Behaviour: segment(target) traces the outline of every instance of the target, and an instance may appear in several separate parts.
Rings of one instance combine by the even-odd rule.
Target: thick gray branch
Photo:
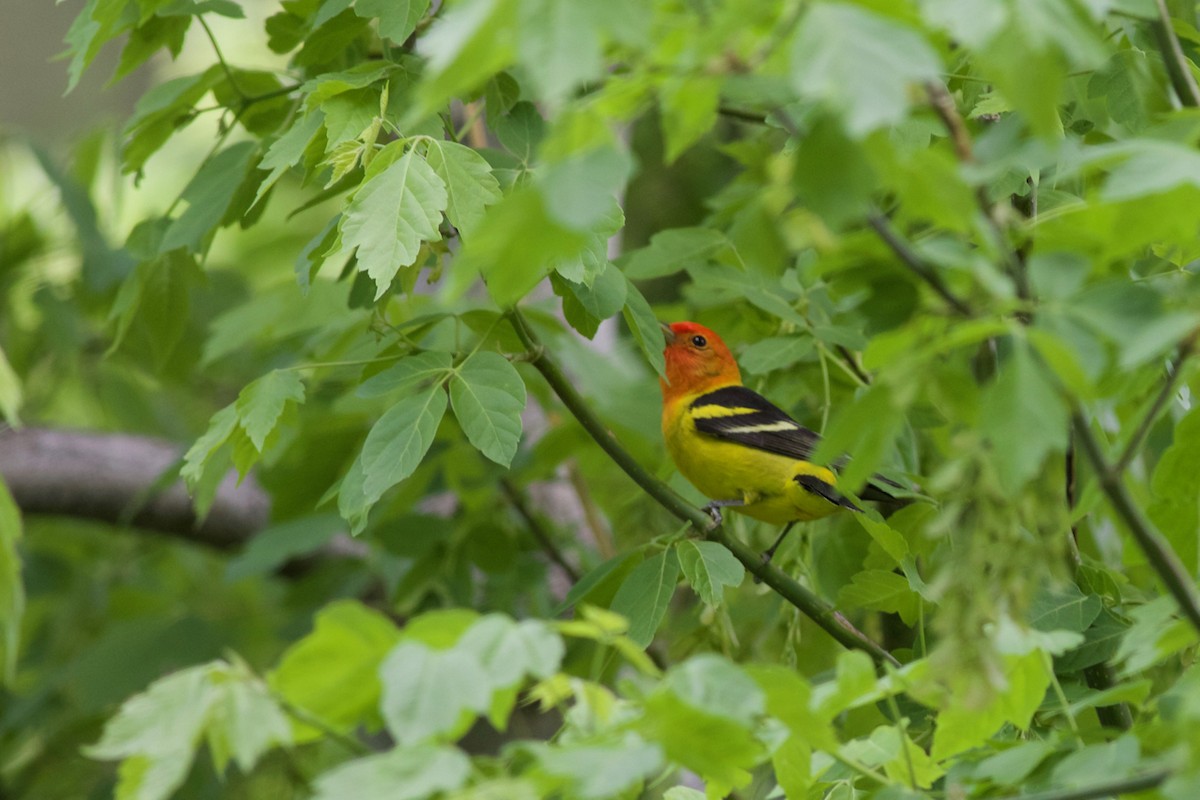
[[[22,513],[76,517],[132,526],[179,536],[211,546],[226,548],[240,544],[267,525],[271,501],[250,475],[239,485],[233,472],[221,484],[208,517],[198,527],[191,501],[178,479],[157,494],[152,491],[159,479],[177,464],[183,449],[169,441],[142,436],[37,428],[0,431],[0,471]]]

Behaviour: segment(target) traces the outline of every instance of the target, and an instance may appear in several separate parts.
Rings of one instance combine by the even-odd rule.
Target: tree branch
[[[650,474],[616,439],[593,412],[558,365],[545,349],[520,312],[514,308],[510,317],[513,327],[527,350],[529,361],[541,374],[561,401],[596,442],[631,479],[664,508],[681,520],[689,523],[707,539],[722,544],[755,576],[802,612],[845,647],[865,651],[879,664],[900,665],[893,656],[856,628],[830,604],[810,591],[772,564],[763,562],[759,554],[727,533],[702,510],[692,505],[667,485]]]
[[[1183,52],[1178,38],[1174,30],[1169,10],[1164,0],[1156,0],[1159,19],[1153,26],[1160,51],[1173,87],[1181,103],[1185,106],[1195,107],[1200,106],[1200,88],[1191,72],[1190,63]]]
[[[149,437],[121,434],[102,434],[72,430],[29,428],[0,432],[0,472],[23,513],[78,517],[163,532],[218,548],[237,546],[267,525],[271,502],[251,475],[239,485],[233,472],[221,483],[209,515],[199,524],[191,501],[182,484],[171,472],[180,459],[181,449],[173,443]]]
[[[1095,470],[1102,489],[1116,512],[1123,520],[1150,564],[1177,602],[1184,614],[1195,628],[1200,632],[1200,601],[1192,578],[1162,536],[1145,517],[1126,489],[1121,474],[1107,464],[1099,443],[1081,412],[1076,409],[1071,418],[1077,441]]]
[[[578,570],[568,561],[555,543],[552,536],[530,507],[524,494],[507,478],[502,478],[499,485],[506,498],[526,524],[529,531],[550,560],[560,567],[573,583],[578,582],[580,577]]]
[[[1044,791],[1010,796],[998,800],[1090,800],[1113,797],[1123,794],[1146,790],[1159,786],[1171,776],[1171,772],[1163,770],[1136,776],[1118,779],[1081,788]]]
[[[914,273],[923,280],[959,314],[966,317],[972,316],[968,305],[950,290],[935,271],[921,259],[892,228],[888,219],[879,210],[872,210],[868,216],[868,223],[901,261]]]
[[[1176,356],[1173,360],[1168,374],[1158,394],[1124,449],[1111,468],[1118,473],[1123,473],[1135,457],[1154,423],[1174,392],[1182,372],[1183,363],[1190,355],[1194,347],[1197,333],[1194,333],[1180,343]]]

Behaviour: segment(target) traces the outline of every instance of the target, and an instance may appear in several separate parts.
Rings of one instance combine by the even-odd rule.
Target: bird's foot
[[[714,526],[719,526],[723,524],[723,515],[720,506],[716,500],[705,505],[702,510],[710,516],[714,523]]]
[[[714,500],[705,505],[702,510],[708,514],[713,519],[714,523],[713,527],[719,527],[723,522],[723,516],[721,510],[724,507],[736,507],[745,505],[745,499],[740,499],[718,500]]]

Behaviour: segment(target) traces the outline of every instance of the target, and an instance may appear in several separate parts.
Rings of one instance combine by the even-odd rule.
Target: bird
[[[661,323],[664,337],[665,374],[660,380],[663,398],[662,431],[668,453],[681,474],[711,501],[703,508],[720,525],[723,508],[731,508],[754,519],[785,526],[772,545],[761,556],[768,563],[795,522],[815,520],[845,510],[860,512],[859,506],[838,491],[836,472],[810,460],[820,441],[820,435],[797,422],[764,397],[743,385],[738,365],[726,344],[711,329],[694,322]],[[862,500],[903,503],[877,484],[903,488],[878,474],[858,494]]]

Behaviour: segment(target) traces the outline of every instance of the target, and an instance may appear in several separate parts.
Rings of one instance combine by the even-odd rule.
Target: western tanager
[[[660,380],[663,396],[662,430],[669,454],[680,472],[712,501],[704,508],[719,521],[722,507],[731,507],[753,518],[786,527],[763,556],[768,561],[794,522],[818,519],[844,509],[861,510],[837,490],[835,472],[809,461],[821,437],[793,420],[784,411],[742,384],[739,368],[725,343],[712,330],[691,321],[664,324],[666,378]],[[858,495],[865,500],[895,501],[892,495],[870,483]],[[892,484],[878,476],[874,480]]]

